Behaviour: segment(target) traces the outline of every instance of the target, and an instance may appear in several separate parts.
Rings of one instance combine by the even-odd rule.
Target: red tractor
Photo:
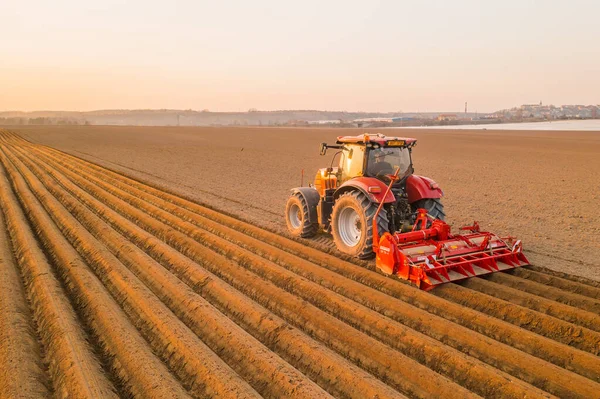
[[[330,167],[318,170],[313,186],[294,188],[286,206],[286,224],[293,235],[306,238],[314,236],[320,228],[331,233],[338,249],[344,253],[363,259],[376,255],[376,267],[386,274],[392,274],[410,281],[422,289],[427,290],[444,283],[527,265],[528,261],[522,251],[521,241],[511,237],[502,238],[492,233],[480,231],[478,223],[459,229],[467,233],[453,235],[449,225],[444,222],[445,214],[440,200],[443,194],[437,183],[428,178],[413,174],[411,152],[417,140],[410,138],[388,137],[382,135],[365,134],[360,136],[339,136],[335,145],[321,144],[321,155],[325,155],[328,148],[337,149]],[[339,167],[332,166],[339,155]]]
[[[443,194],[437,183],[428,178],[414,174],[411,153],[417,139],[409,138],[389,137],[379,134],[365,134],[358,136],[341,136],[337,138],[336,145],[321,144],[321,155],[325,155],[328,148],[338,149],[332,160],[331,167],[319,169],[313,186],[294,188],[286,206],[286,220],[289,231],[294,235],[305,238],[314,236],[320,228],[332,234],[335,244],[341,252],[363,259],[373,257],[373,219],[380,203],[384,204],[377,218],[379,236],[386,232],[394,232],[409,229],[414,222],[418,208],[426,209],[428,214],[434,218],[443,220],[445,216],[441,198]],[[399,177],[386,195],[386,190],[391,177],[399,169]],[[338,157],[338,167],[332,167]]]

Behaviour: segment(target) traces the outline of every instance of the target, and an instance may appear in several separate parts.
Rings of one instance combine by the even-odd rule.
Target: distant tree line
[[[89,121],[85,120],[69,119],[62,118],[40,117],[33,118],[11,117],[0,117],[0,125],[90,125]]]

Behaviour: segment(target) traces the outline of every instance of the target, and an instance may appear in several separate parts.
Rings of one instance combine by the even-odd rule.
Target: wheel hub
[[[342,210],[339,215],[338,224],[338,230],[341,240],[349,247],[354,247],[360,242],[362,234],[362,225],[360,216],[353,208],[349,207]]]
[[[302,214],[301,210],[298,205],[294,204],[289,208],[288,215],[288,219],[293,228],[295,229],[300,227],[302,223]]]

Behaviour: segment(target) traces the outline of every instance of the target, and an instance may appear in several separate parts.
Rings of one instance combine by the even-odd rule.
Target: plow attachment
[[[480,231],[478,223],[459,229],[467,233],[459,235],[452,235],[448,224],[441,220],[430,217],[425,209],[419,209],[412,231],[404,233],[385,233],[379,238],[376,225],[377,215],[381,210],[381,204],[374,218],[373,229],[373,250],[376,255],[376,265],[383,273],[396,275],[410,281],[422,290],[429,290],[441,284],[519,267],[529,265],[529,262],[523,253],[521,241],[511,237],[502,238],[492,233]]]
[[[433,220],[429,228],[414,230],[408,233],[384,234],[379,241],[376,251],[376,266],[386,274],[394,274],[413,283],[423,290],[429,290],[440,284],[528,265],[529,263],[522,251],[521,241],[510,238],[501,238],[489,232],[480,232],[477,223],[467,228],[471,233],[460,235],[450,235],[450,226],[440,220]],[[426,210],[420,209],[418,218],[427,218]]]

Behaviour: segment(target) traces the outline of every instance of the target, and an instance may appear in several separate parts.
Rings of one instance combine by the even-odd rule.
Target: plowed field
[[[5,129],[0,134],[0,397],[200,397],[316,397],[371,398],[405,397],[592,398],[600,395],[600,283],[554,272],[535,266],[442,286],[429,293],[332,255],[60,151],[28,141]]]
[[[216,127],[54,126],[20,126],[17,133],[33,142],[50,146],[193,200],[230,213],[259,226],[286,233],[282,215],[290,188],[300,185],[302,168],[305,172],[304,185],[314,180],[316,169],[329,166],[335,152],[330,150],[324,158],[318,152],[320,142],[334,143],[337,136],[361,134],[365,132],[407,136],[419,139],[413,153],[415,173],[433,178],[443,189],[447,219],[454,229],[479,221],[483,229],[505,236],[512,235],[522,239],[529,259],[537,265],[600,281],[600,134],[595,132],[551,131],[476,131],[432,129],[380,129]],[[318,242],[331,243],[331,236],[324,236]]]

